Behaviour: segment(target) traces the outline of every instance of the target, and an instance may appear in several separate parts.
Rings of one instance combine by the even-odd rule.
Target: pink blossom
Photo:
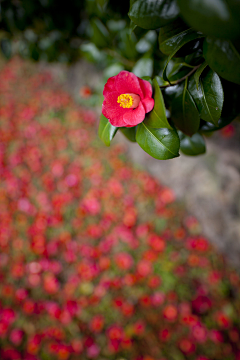
[[[145,119],[145,115],[153,109],[154,105],[154,101],[152,97],[152,87],[150,83],[137,77],[136,75],[127,71],[121,71],[119,74],[108,79],[103,91],[104,99],[102,107],[102,113],[109,120],[112,125],[119,127],[133,127],[140,123]]]

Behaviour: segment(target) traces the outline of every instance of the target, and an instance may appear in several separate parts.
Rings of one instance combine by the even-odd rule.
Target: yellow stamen
[[[120,107],[126,108],[130,108],[133,104],[133,97],[131,95],[127,94],[120,94],[122,95],[118,96],[118,100],[117,101],[120,105]]]

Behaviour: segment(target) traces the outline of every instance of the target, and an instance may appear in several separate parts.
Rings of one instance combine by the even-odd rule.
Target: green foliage
[[[157,82],[156,78],[154,78],[153,83],[153,88],[154,108],[151,112],[147,114],[145,119],[144,122],[147,126],[155,128],[165,128],[172,129],[172,128],[169,123],[166,116],[166,112],[163,98],[160,87],[159,86]]]
[[[175,129],[170,130],[166,128],[161,128],[157,129],[151,128],[144,123],[138,124],[137,130],[136,139],[141,148],[153,157],[159,160],[171,159],[179,156],[178,150],[179,152],[180,143],[178,135]]]
[[[131,21],[130,28],[130,33],[135,35],[137,39],[135,50],[143,57],[135,57],[133,65],[124,67],[133,72],[138,76],[150,82],[153,88],[154,107],[152,111],[146,114],[145,120],[136,127],[136,139],[139,145],[149,154],[157,159],[168,159],[178,156],[179,147],[183,153],[190,156],[204,154],[206,150],[205,142],[202,134],[216,131],[221,129],[237,117],[240,112],[240,24],[239,20],[240,10],[239,2],[232,0],[226,2],[222,0],[205,1],[193,0],[183,0],[171,1],[131,0],[128,14]],[[158,48],[154,42],[149,40],[150,33],[153,38],[154,29],[158,37]],[[175,128],[177,129],[181,140],[180,144]],[[143,29],[150,30],[147,34]]]
[[[203,53],[206,60],[210,67],[219,74],[223,78],[235,83],[240,84],[240,55],[239,53],[231,41],[227,40],[216,39],[207,37],[204,42],[203,49]]]
[[[148,0],[132,0],[130,6],[129,16],[132,21],[137,25],[145,29],[156,29],[166,25],[176,18],[179,14],[179,10],[175,0],[154,0],[156,1]]]
[[[100,121],[98,134],[101,139],[106,146],[110,146],[111,141],[115,135],[118,129],[118,128],[114,126],[109,123],[108,119],[105,118],[104,115],[101,115]]]
[[[200,120],[200,116],[196,105],[187,87],[188,83],[187,78],[185,81],[185,86],[179,86],[178,91],[172,103],[171,112],[172,110],[172,118],[174,122],[178,129],[179,129],[186,134],[190,136],[197,132],[199,128]]]
[[[128,140],[132,142],[136,142],[136,133],[137,127],[134,127],[130,128],[120,128],[120,130]]]
[[[221,113],[223,105],[224,98],[223,97],[223,90],[219,76],[215,72],[211,70],[206,69],[207,71],[203,77],[203,80],[200,78],[198,82],[198,89],[196,86],[196,82],[194,76],[191,76],[188,88],[197,106],[201,119],[206,120],[204,121],[210,122],[217,126]]]
[[[225,0],[198,1],[200,0],[178,0],[178,4],[180,8],[181,14],[186,22],[191,26],[198,30],[199,30],[208,35],[216,37],[225,38],[231,38],[235,39],[240,36],[240,26],[239,22],[240,14],[240,5],[239,1],[233,0],[223,1]]]
[[[191,29],[188,29],[181,33],[177,35],[176,35],[160,44],[160,49],[164,54],[169,55],[167,61],[163,70],[163,79],[167,81],[168,80],[166,72],[167,72],[167,67],[170,61],[183,46],[192,41],[203,37],[203,33],[197,32]]]
[[[9,59],[16,53],[35,60],[70,62],[82,56],[93,62],[104,71],[104,80],[124,70],[132,71],[139,77],[147,79],[152,85],[155,105],[152,111],[146,114],[144,122],[133,129],[129,128],[120,128],[121,132],[131,141],[137,141],[143,149],[156,158],[170,158],[178,155],[175,129],[184,133],[185,137],[181,145],[182,151],[191,155],[204,152],[201,134],[216,131],[227,125],[240,114],[240,2],[235,0],[214,0],[210,1],[190,0],[129,0],[129,2],[117,2],[113,0],[71,0],[70,4],[60,3],[55,0],[20,1],[2,1],[0,41],[2,53]],[[105,118],[101,118],[100,127],[100,137],[108,147],[117,130]],[[166,132],[172,153],[162,151],[161,134]],[[200,150],[192,150],[198,139],[200,143]]]
[[[191,137],[187,136],[180,131],[179,130],[180,144],[180,149],[185,155],[194,156],[203,154],[206,152],[206,148],[204,139],[202,135],[198,133],[196,133]]]

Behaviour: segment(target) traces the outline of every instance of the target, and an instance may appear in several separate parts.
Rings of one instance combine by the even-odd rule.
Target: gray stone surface
[[[189,157],[182,155],[178,158],[172,160],[160,161],[153,159],[135,144],[126,141],[122,134],[118,134],[115,141],[120,141],[126,143],[130,157],[132,161],[148,171],[163,183],[170,187],[175,191],[177,198],[184,201],[186,205],[188,213],[196,216],[202,225],[203,231],[210,241],[218,247],[228,258],[231,263],[240,270],[240,155],[240,130],[237,125],[237,131],[234,137],[230,139],[225,139],[216,133],[212,138],[207,138],[207,154],[197,157]],[[81,86],[87,85],[96,90],[101,78],[101,72],[97,71],[94,66],[82,61],[70,67],[56,65],[50,66],[40,65],[44,68],[49,69],[57,80],[78,99]]]

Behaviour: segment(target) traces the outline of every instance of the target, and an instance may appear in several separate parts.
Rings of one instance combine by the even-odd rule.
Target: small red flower
[[[103,91],[104,99],[102,107],[102,113],[110,122],[113,126],[122,127],[132,127],[142,122],[145,118],[145,114],[151,111],[154,106],[154,101],[152,97],[152,86],[148,81],[140,79],[135,75],[127,71],[121,71],[119,74],[108,79]]]

